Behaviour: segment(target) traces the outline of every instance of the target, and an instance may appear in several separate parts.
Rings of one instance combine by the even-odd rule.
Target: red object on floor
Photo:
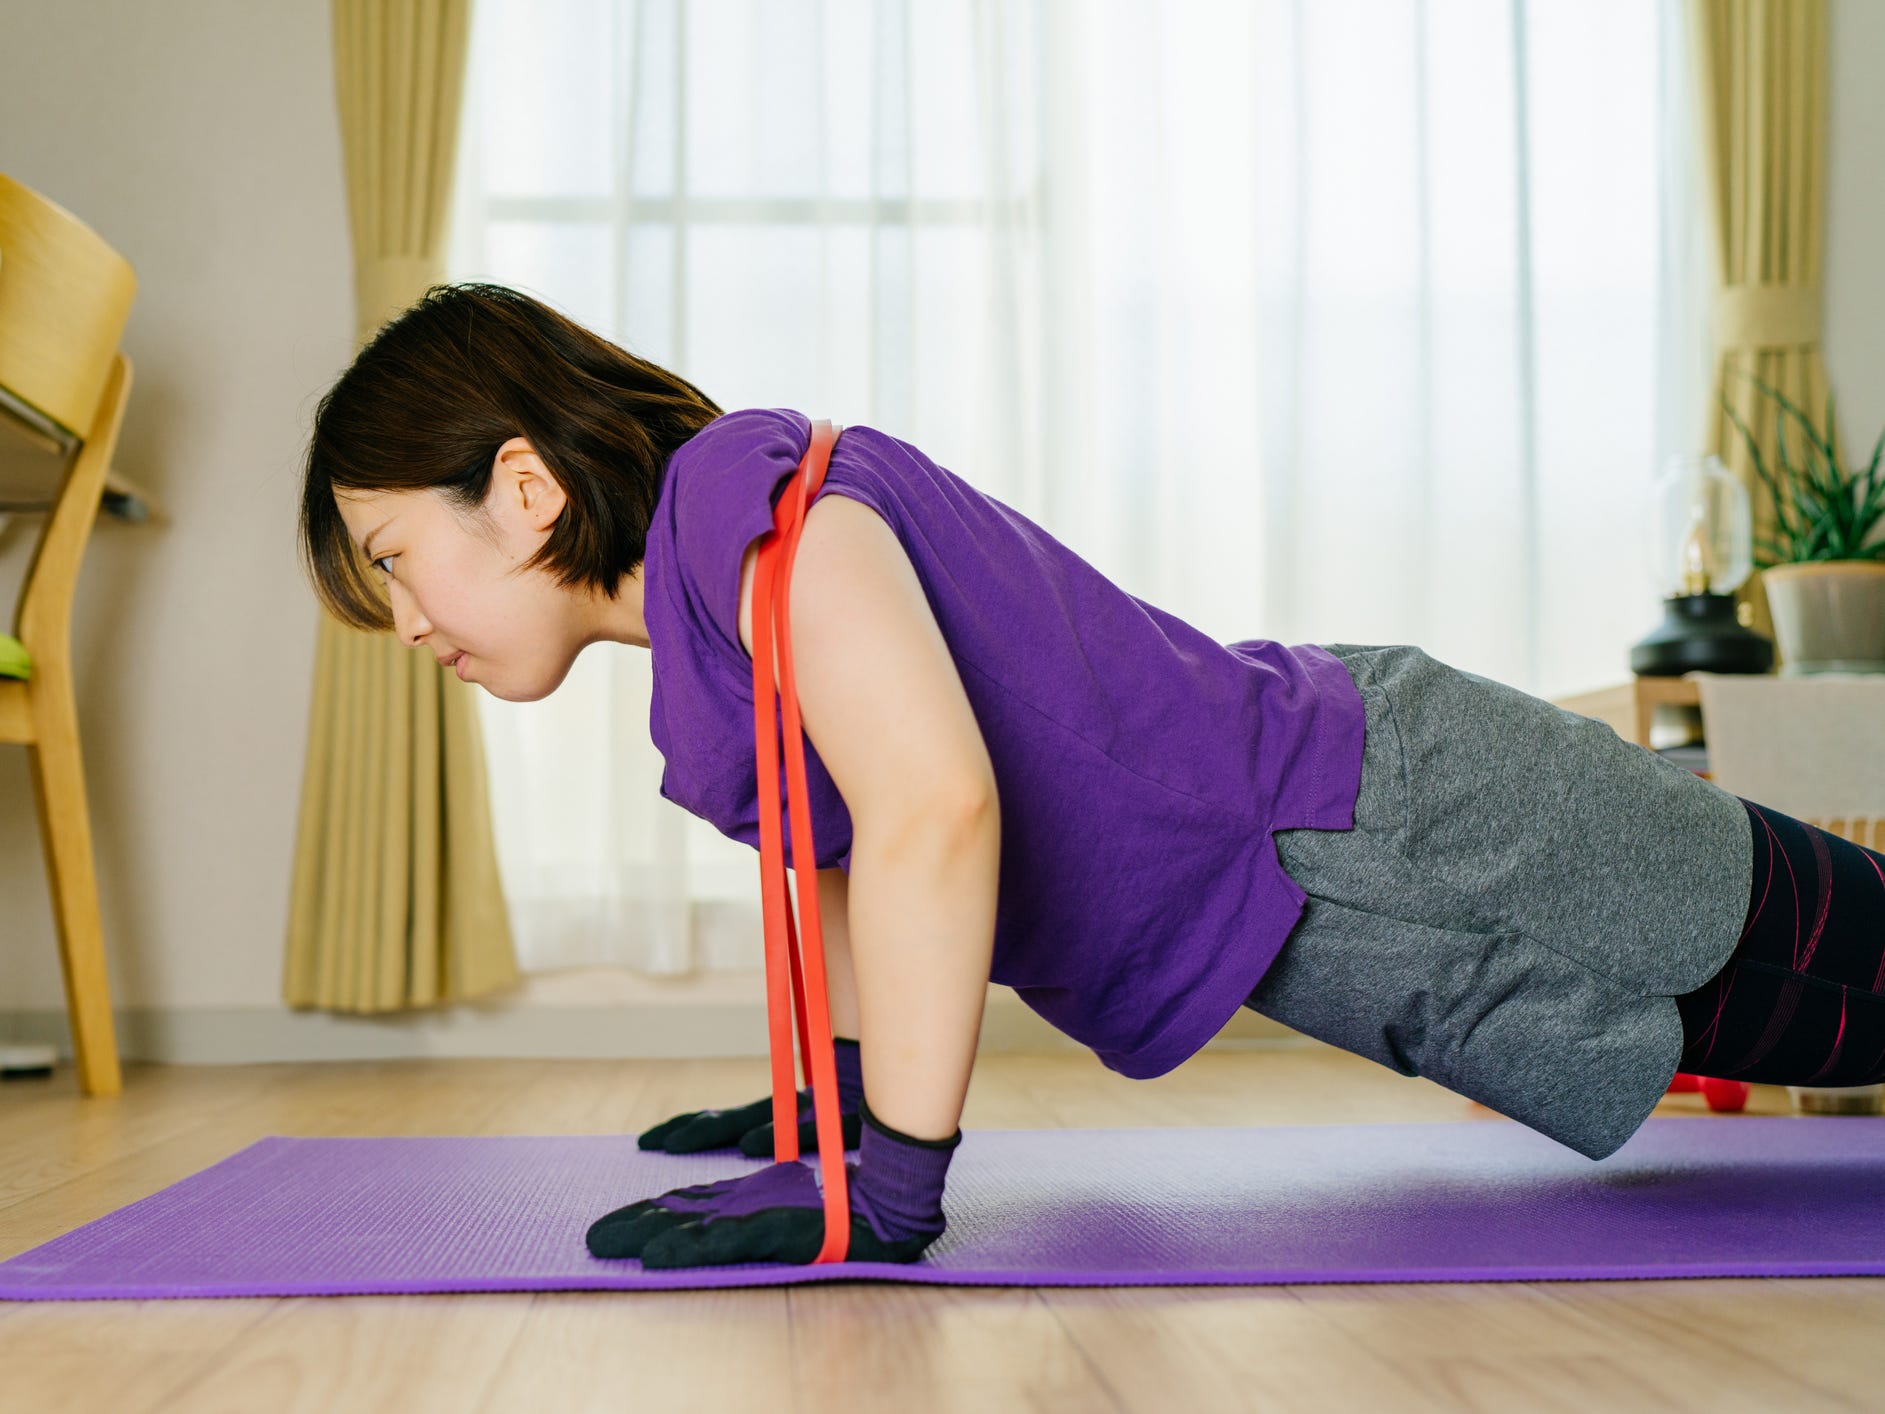
[[[1699,1082],[1699,1087],[1709,1110],[1721,1112],[1737,1112],[1743,1110],[1751,1093],[1749,1083],[1703,1076]]]
[[[1700,1077],[1688,1073],[1676,1072],[1666,1092],[1667,1094],[1693,1093],[1702,1089]]]

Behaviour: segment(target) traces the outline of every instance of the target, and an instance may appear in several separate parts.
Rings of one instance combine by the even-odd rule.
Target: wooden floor
[[[1389,1409],[1817,1410],[1885,1407],[1885,1280],[1823,1278],[1457,1285],[1029,1289],[847,1284],[677,1292],[593,1292],[0,1304],[0,1408],[11,1414],[51,1411],[401,1411],[854,1411]],[[262,1136],[634,1132],[680,1109],[742,1101],[766,1092],[765,1060],[693,1062],[441,1061],[193,1067],[130,1065],[120,1098],[79,1100],[72,1074],[0,1085],[0,1260],[197,1172]],[[978,1061],[963,1122],[966,1128],[1315,1123],[1499,1118],[1443,1090],[1311,1042],[1252,1051],[1205,1053],[1158,1081],[1129,1082],[1086,1055],[986,1055]],[[1785,1092],[1757,1086],[1754,1109],[1784,1112]],[[1702,1112],[1695,1096],[1666,1099],[1664,1112]]]

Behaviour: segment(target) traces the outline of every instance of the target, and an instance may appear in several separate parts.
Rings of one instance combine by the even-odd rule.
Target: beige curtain
[[[287,940],[286,1003],[347,1012],[384,1012],[470,998],[517,984],[519,976],[492,838],[482,743],[473,692],[425,651],[405,648],[393,636],[362,634],[321,616]],[[332,14],[336,80],[356,271],[356,346],[444,275],[444,249],[470,25],[470,0],[334,0]]]
[[[1757,474],[1741,434],[1720,406],[1723,394],[1758,441],[1767,467],[1777,476],[1776,407],[1745,375],[1751,374],[1785,394],[1818,424],[1823,423],[1828,384],[1820,347],[1827,62],[1825,0],[1688,0],[1699,106],[1697,129],[1716,264],[1714,383],[1710,390],[1705,443],[1750,490],[1755,536],[1772,538],[1776,532],[1772,498]],[[1750,605],[1754,630],[1773,636],[1765,590],[1755,573],[1738,595]],[[1797,462],[1802,453],[1797,423],[1788,427],[1789,449]]]

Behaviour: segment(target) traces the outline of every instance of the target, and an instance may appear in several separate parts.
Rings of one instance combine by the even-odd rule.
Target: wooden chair
[[[81,1093],[113,1096],[122,1086],[110,1001],[74,692],[69,626],[78,571],[100,504],[131,381],[131,365],[118,346],[137,286],[131,264],[78,218],[37,192],[0,173],[0,415],[45,448],[69,459],[28,569],[15,615],[14,636],[24,650],[26,678],[0,677],[0,740],[27,746],[59,942],[68,1010]]]

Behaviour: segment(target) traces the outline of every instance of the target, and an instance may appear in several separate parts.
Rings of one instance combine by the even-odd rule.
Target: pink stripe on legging
[[[1822,935],[1830,906],[1832,882],[1832,869],[1824,835],[1815,827],[1808,826],[1809,840],[1813,848],[1817,874],[1818,904],[1815,922],[1803,955],[1796,961],[1796,969],[1804,971],[1809,963]]]
[[[1841,987],[1841,1010],[1839,1023],[1830,1053],[1824,1065],[1807,1080],[1804,1084],[1813,1084],[1828,1075],[1838,1059],[1846,1028],[1847,1012],[1847,990]]]
[[[1879,969],[1871,988],[1873,992],[1878,993],[1885,989],[1885,946],[1882,945]],[[1885,891],[1885,871],[1881,871],[1877,862],[1868,851],[1867,856],[1867,862],[1871,864],[1880,880],[1881,889]]]
[[[1795,969],[1799,967],[1799,930],[1800,912],[1798,880],[1794,873],[1790,856],[1781,844],[1772,828],[1762,815],[1762,824],[1769,838],[1770,852],[1770,879],[1772,871],[1771,859],[1777,856],[1788,867],[1794,903],[1795,932],[1792,956]]]
[[[1754,1065],[1768,1053],[1783,1035],[1797,1007],[1804,985],[1799,977],[1790,976],[1781,985],[1779,998],[1763,1032],[1753,1048],[1725,1072],[1723,1078],[1727,1078]]]
[[[1739,969],[1731,965],[1715,979],[1720,988],[1714,1014],[1709,1023],[1695,1039],[1699,1041],[1704,1037],[1708,1037],[1708,1045],[1693,1064],[1699,1065],[1705,1063],[1719,1037],[1719,1030],[1727,999]]]
[[[1800,914],[1798,880],[1793,871],[1791,859],[1764,815],[1756,808],[1755,813],[1768,837],[1769,847],[1769,875],[1763,886],[1762,898],[1744,927],[1742,938],[1746,938],[1761,915],[1775,873],[1774,860],[1778,858],[1787,865],[1794,902],[1795,934],[1792,954],[1796,968],[1799,964],[1799,926]]]
[[[1880,1033],[1885,1026],[1885,854],[1743,800],[1766,834],[1770,855],[1765,873],[1760,873],[1758,833],[1748,921],[1730,959],[1712,981],[1680,997],[1685,1036],[1681,1069],[1692,1073],[1790,1083],[1855,1085],[1885,1079],[1885,1050]],[[1836,880],[1834,858],[1850,854],[1871,864],[1879,893],[1864,889],[1855,864],[1839,898],[1839,927],[1832,920]],[[1778,876],[1774,853],[1786,857],[1794,907],[1789,919],[1764,916]],[[1807,985],[1833,985],[1840,993],[1839,1017],[1830,1038],[1823,1031],[1826,1014],[1819,1002],[1801,1012]],[[1748,978],[1734,1012],[1727,1005],[1744,956],[1748,958]],[[1805,871],[1814,870],[1815,911],[1810,926],[1804,910]],[[1855,1047],[1878,1051],[1867,1068],[1845,1054],[1848,1037]],[[1839,977],[1863,977],[1868,965],[1873,974],[1870,988]],[[1823,1061],[1808,1075],[1813,1050],[1823,1047]],[[1793,834],[1781,841],[1775,820],[1785,820]],[[1828,975],[1810,973],[1818,962]],[[1855,1010],[1854,997],[1868,999]]]
[[[1885,1066],[1885,1049],[1881,1049],[1880,1053],[1875,1058],[1870,1067],[1860,1073],[1864,1075],[1875,1075],[1879,1074],[1881,1066]]]
[[[1765,903],[1774,877],[1774,857],[1782,852],[1771,828],[1763,817],[1759,817],[1763,828],[1769,837],[1769,871],[1766,879],[1763,883],[1761,897],[1746,921],[1741,937],[1738,941],[1745,940],[1764,910]]]

